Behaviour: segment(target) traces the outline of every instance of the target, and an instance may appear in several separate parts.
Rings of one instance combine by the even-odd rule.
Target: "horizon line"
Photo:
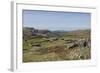
[[[91,28],[84,28],[74,29],[64,30],[60,29],[62,30],[57,30],[45,29],[41,29],[28,26],[22,26],[25,28],[33,28],[39,30],[44,30],[57,31],[70,31],[83,30],[91,30]]]

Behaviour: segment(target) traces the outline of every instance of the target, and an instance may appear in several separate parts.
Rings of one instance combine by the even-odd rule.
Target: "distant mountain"
[[[29,27],[23,27],[23,38],[26,39],[33,37],[48,37],[46,38],[51,37],[57,37],[69,35],[74,36],[72,35],[77,36],[89,36],[91,32],[90,29],[85,30],[81,30],[67,31],[57,31],[43,30],[37,29]]]
[[[26,38],[35,37],[58,37],[59,36],[58,32],[54,32],[47,30],[42,30],[29,27],[23,27],[23,38],[28,39]]]
[[[91,36],[91,30],[90,29],[86,29],[84,30],[78,30],[70,31],[65,35],[69,36],[80,37],[85,37],[90,38]]]

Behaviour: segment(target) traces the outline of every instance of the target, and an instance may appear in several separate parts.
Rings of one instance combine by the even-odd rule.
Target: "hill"
[[[86,46],[80,47],[79,44],[80,43],[79,40],[85,39],[89,39],[88,43],[89,42],[91,41],[90,37],[90,33],[91,33],[90,29],[82,30],[66,31],[60,31],[56,30],[58,31],[43,30],[27,27],[23,27],[23,62],[33,62],[48,61],[68,60],[72,60],[89,59],[91,58],[91,46]],[[85,48],[82,50],[80,50],[80,48]],[[83,40],[83,42],[87,42],[85,41],[87,40]],[[84,44],[87,45],[86,43]]]

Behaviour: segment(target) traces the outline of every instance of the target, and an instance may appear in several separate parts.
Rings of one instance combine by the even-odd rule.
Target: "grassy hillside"
[[[92,58],[91,57],[91,48],[89,47],[83,47],[85,48],[80,50],[80,47],[78,46],[75,47],[70,49],[69,46],[71,46],[74,42],[79,40],[82,39],[90,39],[90,32],[89,28],[88,30],[83,30],[67,31],[55,31],[43,30],[33,29],[35,28],[24,27],[23,30],[23,62],[34,62],[49,61],[55,61],[70,60],[79,60],[83,59],[83,60]]]

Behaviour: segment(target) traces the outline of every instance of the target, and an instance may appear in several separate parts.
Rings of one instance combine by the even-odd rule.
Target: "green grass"
[[[26,41],[23,40],[23,62],[34,62],[49,61],[54,61],[69,60],[79,60],[83,59],[81,60],[90,59],[91,57],[91,49],[89,48],[84,48],[84,49],[80,51],[79,47],[74,48],[72,49],[68,49],[68,45],[66,43],[65,45],[65,40],[66,40],[70,39],[73,40],[77,40],[83,38],[82,36],[78,37],[78,36],[73,37],[75,36],[62,36],[64,37],[60,37],[58,40],[54,41],[49,39],[50,38],[45,38],[45,39],[42,37],[35,37],[30,39]],[[41,46],[37,49],[31,45],[35,44],[37,43],[41,45]],[[32,50],[32,49],[36,49],[37,50]],[[50,41],[45,41],[48,40]],[[63,38],[64,40],[62,40]]]

